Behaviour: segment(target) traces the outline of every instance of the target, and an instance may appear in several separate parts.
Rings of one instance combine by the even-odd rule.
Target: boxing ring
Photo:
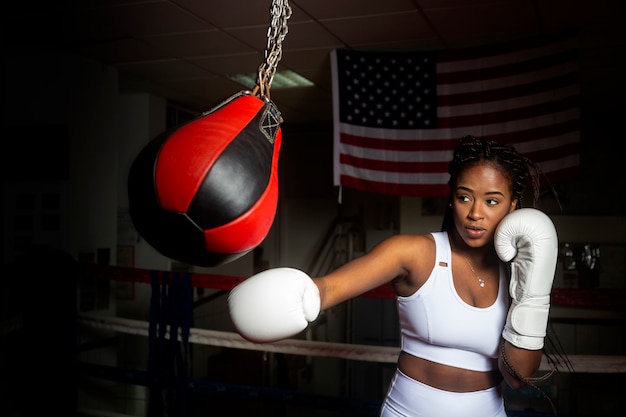
[[[191,379],[187,361],[191,345],[199,345],[269,354],[295,355],[303,357],[343,359],[349,361],[371,362],[393,366],[400,351],[397,346],[380,346],[299,339],[290,339],[261,344],[249,342],[236,333],[194,327],[191,319],[193,307],[193,289],[198,288],[210,288],[223,295],[245,279],[241,277],[207,274],[144,270],[132,268],[86,265],[85,273],[94,275],[99,279],[152,286],[150,320],[140,320],[113,316],[95,312],[79,312],[76,318],[79,329],[97,329],[147,338],[150,351],[148,370],[117,369],[86,363],[79,364],[79,372],[94,377],[125,382],[154,388],[155,382],[160,390],[176,390],[180,396],[183,391],[188,395],[224,396],[244,400],[258,400],[262,398],[268,401],[290,402],[299,406],[335,410],[348,410],[359,415],[377,415],[381,403],[375,400],[335,397],[288,390],[274,387],[236,385],[204,380],[200,381]],[[626,373],[626,356],[594,355],[569,355],[565,356],[545,354],[539,370],[546,372],[553,370],[564,373],[582,373],[621,374]],[[553,304],[576,306],[589,301],[574,292],[554,290]],[[391,287],[382,287],[366,293],[363,297],[393,299]],[[610,295],[610,299],[599,299],[597,303],[623,303],[623,293]],[[179,311],[169,317],[163,316],[165,298],[169,298],[167,311]],[[512,412],[512,416],[536,416],[552,414],[528,414]],[[163,368],[171,371],[163,373]]]

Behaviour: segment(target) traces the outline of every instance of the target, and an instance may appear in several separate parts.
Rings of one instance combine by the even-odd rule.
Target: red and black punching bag
[[[128,178],[129,210],[131,218],[139,234],[160,253],[178,261],[200,266],[216,266],[239,258],[258,246],[266,236],[274,221],[278,198],[278,159],[282,136],[280,125],[280,112],[271,100],[258,97],[249,92],[240,92],[212,110],[155,138],[139,153],[131,167]]]

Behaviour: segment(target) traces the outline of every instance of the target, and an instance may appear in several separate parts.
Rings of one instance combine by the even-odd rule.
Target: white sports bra
[[[436,246],[436,259],[435,266],[430,276],[420,289],[409,297],[397,296],[397,303],[401,332],[401,349],[410,354],[430,361],[460,368],[478,371],[489,371],[497,368],[498,349],[509,303],[507,291],[507,276],[504,268],[505,264],[501,264],[498,295],[494,304],[485,308],[478,308],[470,305],[463,301],[455,289],[452,275],[451,250],[447,232],[432,233]]]

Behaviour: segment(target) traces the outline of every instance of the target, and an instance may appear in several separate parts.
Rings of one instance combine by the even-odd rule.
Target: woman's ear
[[[519,199],[516,198],[512,199],[511,204],[509,209],[509,213],[513,212],[516,208],[517,206],[518,200]]]

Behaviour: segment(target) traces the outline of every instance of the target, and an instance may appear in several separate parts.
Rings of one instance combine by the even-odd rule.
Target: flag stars
[[[434,98],[434,77],[427,78],[424,73],[430,71],[434,75],[435,66],[423,64],[420,54],[414,55],[402,54],[397,60],[387,55],[383,56],[372,53],[362,53],[351,51],[338,56],[339,84],[341,88],[339,92],[340,112],[344,121],[350,116],[353,123],[380,128],[424,128],[423,120],[437,117],[423,104]],[[419,111],[427,115],[422,118],[416,116]]]

